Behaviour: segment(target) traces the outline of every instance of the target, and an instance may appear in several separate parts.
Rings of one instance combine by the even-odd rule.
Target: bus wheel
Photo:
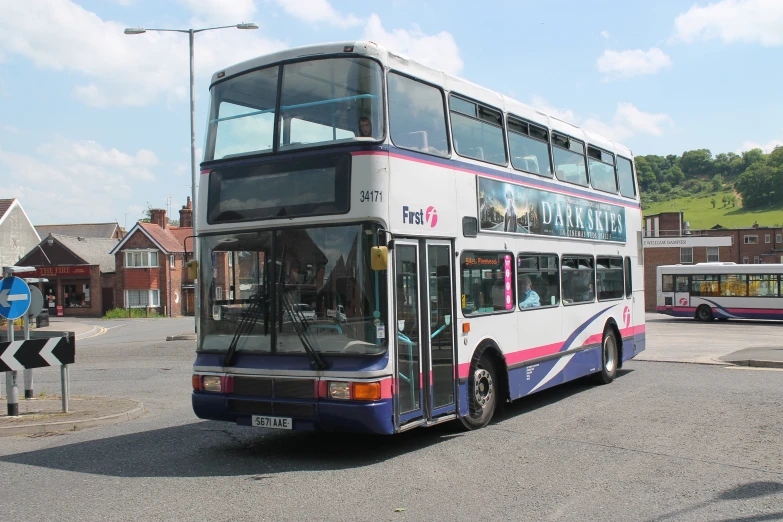
[[[713,320],[713,315],[712,311],[710,307],[706,305],[700,305],[697,309],[696,313],[696,317],[698,320],[708,322]]]
[[[464,427],[469,430],[479,429],[487,425],[490,421],[496,409],[498,389],[498,382],[495,367],[487,354],[483,354],[477,363],[471,366],[471,374],[468,381],[468,390],[470,409],[469,415],[460,418]]]
[[[593,375],[595,382],[599,384],[609,384],[615,379],[618,363],[618,353],[619,353],[616,335],[611,328],[607,328],[604,332],[602,344],[602,358],[601,371]]]

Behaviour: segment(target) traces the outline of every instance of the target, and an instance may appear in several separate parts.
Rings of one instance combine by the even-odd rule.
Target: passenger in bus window
[[[594,288],[592,280],[588,283],[588,287],[585,292],[583,297],[583,301],[593,301],[594,299]]]
[[[522,275],[519,280],[521,299],[519,304],[520,308],[540,307],[540,296],[532,288],[532,283],[529,277],[525,275]]]
[[[372,137],[372,124],[369,118],[363,116],[359,118],[358,124],[359,130],[359,137]]]

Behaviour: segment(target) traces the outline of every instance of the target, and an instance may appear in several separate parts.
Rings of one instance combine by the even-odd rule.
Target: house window
[[[748,235],[744,236],[744,244],[758,244],[758,236],[756,235]]]
[[[158,267],[158,251],[144,251],[125,251],[125,264],[126,268],[151,268]]]
[[[775,238],[776,243],[783,243],[783,234],[776,234],[776,240]]]
[[[765,234],[765,243],[768,244],[771,242],[771,235],[769,234]]]
[[[693,264],[693,247],[688,247],[686,248],[680,248],[680,263],[685,264]]]
[[[175,269],[176,265],[176,259],[174,255],[170,255],[169,260],[170,269]]]
[[[134,308],[159,307],[159,290],[155,289],[151,289],[147,290],[125,290],[125,308]]]
[[[743,256],[743,261],[742,259],[743,264],[748,264],[749,262],[748,256]]]
[[[731,245],[733,246],[735,242],[735,239],[733,235],[731,237]]]
[[[707,247],[707,262],[719,262],[719,247]]]
[[[754,256],[754,264],[759,264],[760,262],[760,257],[758,256]]]

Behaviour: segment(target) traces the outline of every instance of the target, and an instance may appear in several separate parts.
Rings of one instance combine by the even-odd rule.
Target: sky
[[[19,198],[33,224],[117,221],[123,226],[133,225],[147,207],[172,209],[174,219],[190,192],[190,127],[187,34],[174,33],[123,34],[123,28],[136,26],[181,29],[256,22],[259,30],[224,29],[195,35],[196,103],[196,141],[200,155],[206,125],[210,75],[226,66],[280,49],[333,41],[370,40],[424,63],[462,77],[629,146],[636,155],[678,153],[704,147],[716,154],[760,147],[768,151],[783,142],[783,67],[783,0],[654,1],[600,0],[501,1],[485,0],[481,3],[426,0],[353,1],[347,0],[0,0],[0,185],[0,198]]]

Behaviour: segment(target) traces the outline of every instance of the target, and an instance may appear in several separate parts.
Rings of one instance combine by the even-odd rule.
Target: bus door
[[[431,423],[451,418],[456,411],[455,374],[454,318],[453,305],[453,249],[449,241],[396,239],[393,252],[395,285],[395,315],[394,319],[396,358],[395,376],[396,406],[395,418],[397,426],[403,429],[425,423]]]
[[[675,300],[674,307],[690,307],[689,276],[685,275],[677,275],[675,278],[675,294],[674,296]]]

